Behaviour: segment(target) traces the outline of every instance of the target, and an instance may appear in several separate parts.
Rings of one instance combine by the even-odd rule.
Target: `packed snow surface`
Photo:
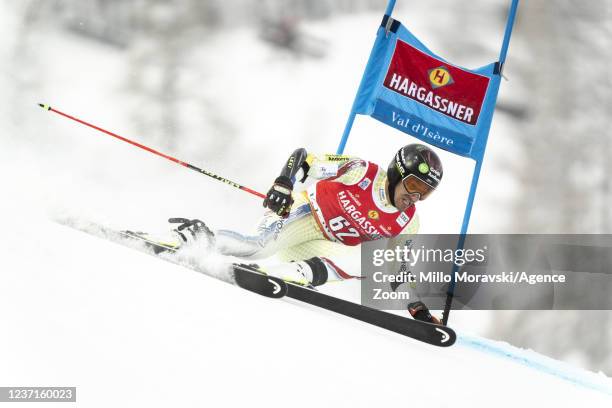
[[[17,234],[4,251],[2,281],[0,287],[0,313],[5,335],[0,338],[0,383],[8,385],[40,384],[78,386],[78,402],[83,406],[135,405],[142,406],[243,406],[248,405],[291,406],[384,406],[416,404],[423,406],[449,407],[464,404],[510,407],[538,402],[570,407],[587,401],[590,407],[608,407],[612,397],[612,381],[603,375],[587,372],[528,351],[459,332],[458,344],[448,349],[434,347],[326,311],[292,301],[268,299],[188,269],[45,219],[30,219],[30,227],[36,224],[36,234]]]

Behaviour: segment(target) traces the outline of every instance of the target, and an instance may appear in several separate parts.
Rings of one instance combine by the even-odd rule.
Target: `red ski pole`
[[[264,199],[265,195],[249,188],[234,182],[208,171],[197,167],[191,164],[182,161],[139,143],[121,136],[80,119],[62,112],[53,108],[49,105],[39,103],[38,105],[45,110],[53,112],[94,129],[125,142],[171,161],[189,169],[193,170],[229,185]]]

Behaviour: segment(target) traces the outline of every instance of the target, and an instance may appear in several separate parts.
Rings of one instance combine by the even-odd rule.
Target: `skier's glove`
[[[292,205],[294,201],[292,197],[293,183],[287,176],[279,176],[274,182],[273,186],[269,190],[263,203],[264,207],[268,208],[278,215],[284,218],[288,217]]]
[[[440,320],[436,317],[432,316],[426,305],[422,301],[419,301],[408,304],[408,310],[414,319],[430,323],[441,324]]]
[[[214,233],[207,227],[205,223],[197,219],[190,220],[185,218],[170,218],[167,222],[181,224],[173,230],[184,244],[191,244],[203,238],[207,240],[209,244],[212,244],[214,240]]]

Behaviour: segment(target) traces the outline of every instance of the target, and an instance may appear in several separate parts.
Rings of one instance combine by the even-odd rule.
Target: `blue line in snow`
[[[612,380],[604,375],[590,372],[542,355],[531,350],[520,349],[509,344],[472,336],[464,335],[459,335],[457,344],[494,355],[498,357],[508,359],[528,367],[539,371],[562,379],[572,383],[578,386],[601,392],[612,396]]]

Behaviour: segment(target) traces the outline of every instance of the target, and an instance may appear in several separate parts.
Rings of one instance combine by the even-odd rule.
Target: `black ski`
[[[232,264],[232,277],[235,284],[240,287],[260,295],[272,298],[281,298],[287,294],[287,284],[281,279],[274,277],[265,275],[252,265],[236,264]],[[130,239],[141,241],[147,247],[151,248],[156,255],[165,252],[176,252],[180,248],[176,244],[157,241],[149,237],[147,233],[125,230],[118,233]]]
[[[176,252],[179,248],[179,246],[173,243],[166,243],[155,240],[149,237],[147,233],[141,232],[136,232],[128,230],[124,230],[119,232],[117,233],[127,238],[130,238],[141,242],[147,247],[153,250],[154,254],[159,254],[165,252]]]
[[[279,298],[285,296],[337,313],[371,324],[435,346],[446,347],[453,345],[456,340],[456,333],[450,328],[399,316],[321,293],[315,290],[295,284],[285,282],[279,279],[264,275],[260,275],[256,266],[246,265],[234,265],[235,280],[238,285],[246,289],[265,296]],[[271,283],[276,293],[270,293]],[[248,269],[249,273],[245,273]]]
[[[233,270],[234,280],[237,285],[245,289],[261,295],[273,298],[281,298],[287,294],[288,286],[286,282],[281,279],[263,274],[256,269],[248,265],[237,264],[233,264]]]
[[[286,296],[300,301],[338,313],[361,321],[435,346],[448,347],[454,344],[456,340],[456,333],[449,327],[427,323],[421,321],[403,317],[324,294],[311,289],[293,284],[288,284],[288,292]]]
[[[120,244],[157,256],[164,254],[170,254],[170,256],[162,256],[163,259],[173,263],[178,263],[200,272],[207,273],[203,270],[199,270],[196,266],[182,264],[174,255],[180,250],[180,245],[170,242],[165,242],[154,239],[144,232],[126,230],[118,231],[94,223],[68,220],[59,220],[63,224],[93,235],[108,239]],[[287,292],[287,284],[279,278],[268,276],[249,265],[231,264],[229,268],[229,281],[242,288],[261,295],[272,298],[282,298]]]
[[[268,276],[260,272],[257,268],[250,265],[238,264],[232,264],[232,275],[234,283],[242,288],[261,295],[272,298],[281,298],[287,294],[287,284],[279,278]],[[155,255],[165,252],[177,252],[180,247],[174,244],[157,241],[149,237],[147,233],[125,230],[118,232],[128,238],[140,241],[146,246],[152,249]]]
[[[260,271],[255,265],[231,264],[231,282],[249,291],[272,298],[281,298],[285,296],[394,332],[435,346],[446,347],[453,345],[456,340],[456,334],[450,327],[432,324],[393,314],[327,295],[312,289],[284,281],[278,278],[269,276]],[[88,233],[113,240],[136,249],[143,250],[153,255],[174,254],[178,252],[179,246],[175,244],[158,241],[141,232],[112,230],[95,224],[75,224],[65,221],[61,223]],[[174,256],[165,256],[162,258],[174,263],[179,263]],[[198,271],[198,266],[184,265]],[[142,245],[135,246],[127,244],[130,242]]]

